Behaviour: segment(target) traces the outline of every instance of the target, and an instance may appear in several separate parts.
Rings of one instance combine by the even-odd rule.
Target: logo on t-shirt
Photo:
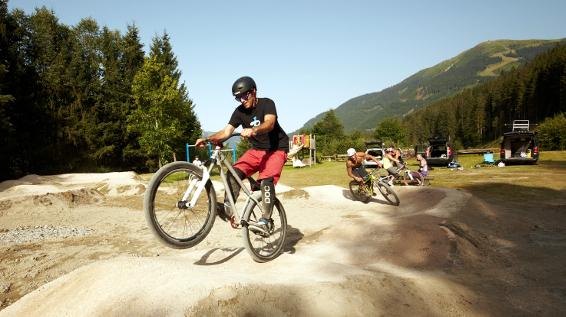
[[[252,121],[250,122],[250,126],[255,127],[259,126],[262,123],[256,118],[258,117],[254,116]]]

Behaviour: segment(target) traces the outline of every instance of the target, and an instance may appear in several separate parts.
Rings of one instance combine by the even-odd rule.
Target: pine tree
[[[87,140],[89,147],[89,157],[97,162],[97,165],[113,166],[111,165],[119,166],[122,154],[121,152],[123,136],[123,127],[126,121],[126,118],[121,110],[127,97],[127,92],[124,88],[120,66],[120,59],[122,58],[121,45],[121,37],[118,31],[111,31],[105,26],[100,35],[98,46],[101,67],[99,81],[100,89],[95,101],[93,123],[93,133],[87,136]]]
[[[10,58],[8,52],[9,47],[12,46],[11,40],[8,33],[14,27],[10,23],[7,8],[7,1],[3,0],[0,0],[0,134],[4,139],[13,131],[13,129],[7,109],[8,104],[14,101],[14,97],[10,93],[9,88],[8,67],[7,62]],[[3,144],[7,141],[0,139],[1,143]]]
[[[132,84],[137,71],[144,65],[144,57],[143,46],[140,41],[138,28],[134,25],[129,25],[127,33],[124,36],[122,43],[122,58],[120,62],[120,71],[123,75],[122,78],[125,97],[125,102],[121,110],[123,111],[122,116],[127,119],[130,114],[135,110],[135,104],[132,89]],[[123,140],[122,159],[124,168],[128,169],[141,170],[145,170],[145,162],[149,159],[144,151],[142,151],[138,142],[139,135],[137,132],[123,128],[128,124],[122,124]]]
[[[180,71],[171,67],[177,63],[168,43],[168,38],[165,34],[163,38],[155,38],[152,45],[150,55],[146,60],[141,70],[136,74],[132,87],[136,108],[129,117],[129,130],[139,133],[139,145],[149,155],[156,158],[159,166],[173,158],[183,149],[183,145],[187,142],[191,143],[202,133],[200,123],[195,115],[192,102],[188,97],[185,85],[179,83]]]
[[[10,52],[14,44],[14,39],[10,36],[15,28],[15,22],[8,13],[6,0],[0,0],[0,181],[11,176],[12,169],[11,164],[12,157],[11,150],[12,146],[16,143],[14,135],[15,130],[11,117],[12,107],[16,98],[12,95],[11,83],[12,79],[9,72],[9,63],[13,63],[13,59]]]

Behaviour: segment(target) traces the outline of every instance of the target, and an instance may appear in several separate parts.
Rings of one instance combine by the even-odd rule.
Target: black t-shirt
[[[268,134],[260,134],[249,138],[251,144],[254,149],[274,151],[275,150],[285,150],[287,153],[289,149],[289,138],[279,124],[275,104],[271,99],[265,98],[258,98],[258,101],[255,107],[247,109],[242,105],[238,106],[234,111],[230,119],[229,124],[236,128],[242,125],[243,128],[251,128],[256,127],[263,123],[265,115],[270,114],[277,116],[274,128]]]

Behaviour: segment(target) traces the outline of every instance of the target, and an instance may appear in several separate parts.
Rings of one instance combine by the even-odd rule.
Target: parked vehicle
[[[381,141],[372,141],[370,142],[365,142],[366,148],[366,149],[365,153],[370,155],[380,160],[383,158],[384,154],[384,143]],[[377,167],[377,163],[371,160],[364,160],[363,165],[367,168],[375,168]]]
[[[429,145],[425,151],[424,156],[429,166],[446,166],[455,159],[455,152],[454,148],[451,143],[448,142],[446,138],[437,136],[429,139]]]
[[[506,164],[535,164],[538,162],[539,154],[539,146],[536,132],[530,130],[530,125],[529,120],[513,120],[512,131],[504,133],[500,147],[500,161]]]
[[[414,156],[420,154],[423,156],[425,156],[426,149],[428,146],[428,144],[424,143],[418,143],[420,144],[416,144],[414,148]]]

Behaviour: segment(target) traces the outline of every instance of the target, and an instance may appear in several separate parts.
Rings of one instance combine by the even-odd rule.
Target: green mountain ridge
[[[499,40],[483,42],[468,50],[452,58],[418,72],[395,85],[378,92],[370,93],[355,97],[340,105],[334,110],[336,115],[342,122],[346,131],[359,130],[373,130],[384,118],[403,116],[443,98],[447,97],[496,77],[503,72],[510,70],[531,60],[537,55],[553,47],[560,42],[566,42],[566,38],[557,40]],[[304,123],[303,129],[309,129],[324,116],[324,112]]]

